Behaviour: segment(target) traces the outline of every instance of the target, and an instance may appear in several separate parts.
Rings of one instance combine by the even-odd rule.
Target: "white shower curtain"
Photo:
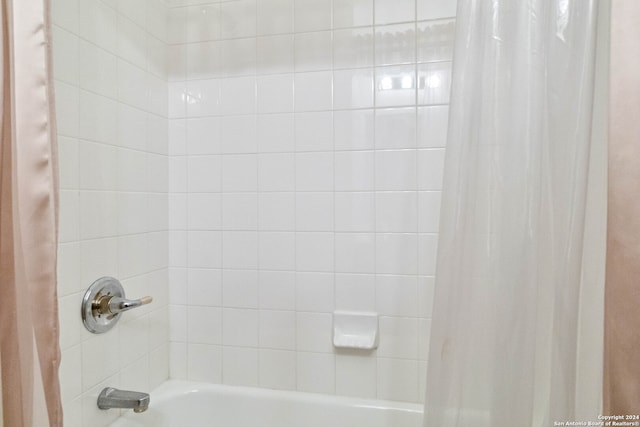
[[[552,426],[554,421],[576,420],[577,368],[582,263],[593,100],[597,0],[458,0],[456,45],[435,296],[426,390],[425,427],[451,427]]]

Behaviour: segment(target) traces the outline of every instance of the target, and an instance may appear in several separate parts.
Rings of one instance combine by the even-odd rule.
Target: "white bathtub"
[[[349,398],[297,392],[290,392],[179,381],[168,381],[152,392],[150,407],[146,412],[139,414],[128,411],[110,427],[420,427],[422,420],[422,405],[405,403]]]

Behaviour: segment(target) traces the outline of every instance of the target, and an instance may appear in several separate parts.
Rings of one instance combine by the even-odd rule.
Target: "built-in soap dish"
[[[377,348],[379,340],[378,327],[378,314],[374,312],[336,311],[333,314],[333,343],[336,348],[371,350]]]

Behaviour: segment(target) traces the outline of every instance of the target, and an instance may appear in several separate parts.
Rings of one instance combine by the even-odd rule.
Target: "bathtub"
[[[422,423],[422,405],[406,403],[351,398],[296,392],[281,391],[180,381],[167,381],[152,392],[149,409],[140,415],[129,411],[113,423],[110,427],[420,427]]]

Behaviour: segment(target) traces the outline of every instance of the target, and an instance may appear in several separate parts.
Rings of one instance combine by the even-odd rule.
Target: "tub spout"
[[[119,390],[111,387],[108,387],[103,389],[98,398],[97,405],[99,408],[104,410],[114,408],[126,408],[133,409],[134,412],[139,413],[146,411],[148,408],[150,397],[148,393],[123,390]]]

